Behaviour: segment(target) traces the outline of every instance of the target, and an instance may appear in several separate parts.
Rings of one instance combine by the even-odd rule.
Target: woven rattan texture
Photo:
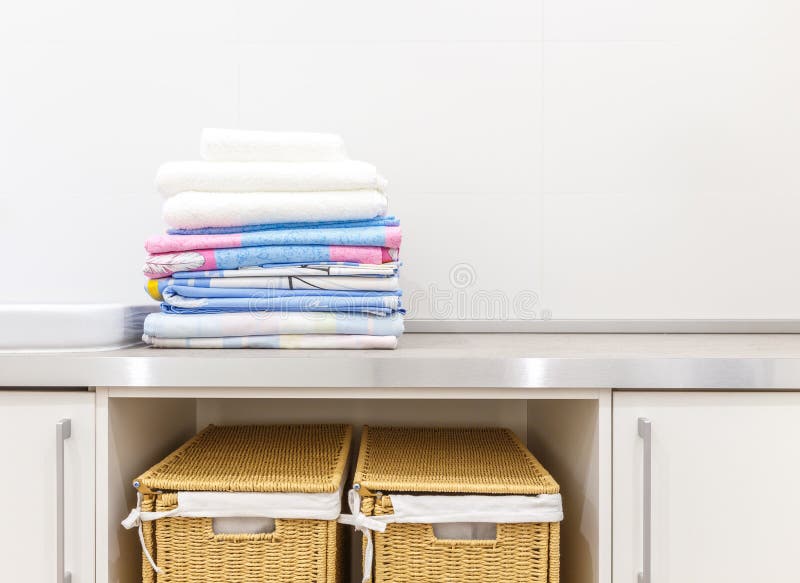
[[[499,428],[424,428],[364,427],[354,481],[372,491],[505,494],[528,494],[559,493],[558,484],[511,431]]]
[[[162,572],[155,575],[147,561],[142,559],[143,583],[202,583],[214,581],[229,583],[281,583],[292,582],[337,583],[343,580],[343,527],[334,521],[310,520],[275,520],[275,532],[267,534],[214,534],[212,518],[166,518],[144,524],[145,543]],[[176,494],[161,494],[155,496],[147,495],[143,497],[143,510],[168,511],[177,505]]]
[[[371,583],[438,583],[445,581],[452,583],[559,583],[560,523],[525,523],[521,524],[497,524],[496,540],[440,540],[435,537],[432,526],[428,524],[390,524],[384,533],[374,532],[375,558]],[[364,514],[375,515],[391,514],[392,510],[390,496],[383,496],[378,502],[374,497],[363,498],[361,507]]]
[[[319,493],[336,491],[340,486],[350,447],[352,428],[346,425],[223,426],[211,425],[165,459],[137,478],[140,490],[146,493],[161,490],[186,491],[288,492]]]

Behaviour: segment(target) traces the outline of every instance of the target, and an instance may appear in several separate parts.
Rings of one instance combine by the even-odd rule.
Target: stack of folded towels
[[[149,295],[161,302],[161,313],[150,314],[145,321],[143,339],[152,346],[191,348],[395,348],[404,328],[398,276],[401,232],[398,220],[387,214],[386,181],[371,164],[348,159],[341,137],[328,134],[263,132],[207,129],[202,133],[202,161],[164,163],[157,173],[156,186],[165,199],[163,211],[169,234],[149,238],[144,246],[149,254],[144,267]]]

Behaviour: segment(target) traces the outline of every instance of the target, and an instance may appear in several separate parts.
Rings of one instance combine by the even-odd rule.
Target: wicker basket
[[[359,492],[361,513],[375,521],[385,523],[385,532],[370,525],[374,539],[373,566],[365,557],[364,582],[373,579],[375,583],[557,583],[559,579],[559,522],[563,516],[558,484],[510,430],[491,428],[457,429],[384,428],[364,427],[354,480],[354,489]],[[492,540],[459,540],[436,538],[433,523],[451,523],[464,522],[494,522],[496,535]],[[364,541],[364,557],[372,554],[368,531]],[[549,507],[550,513],[537,510],[545,502]],[[425,511],[413,513],[421,503]],[[355,496],[351,506],[359,504]]]
[[[208,427],[169,456],[136,479],[134,485],[139,491],[140,507],[133,512],[126,527],[139,526],[143,549],[143,583],[197,583],[216,581],[231,583],[283,583],[290,581],[334,583],[342,580],[344,528],[336,523],[341,499],[341,489],[350,447],[352,428],[344,425],[292,426],[213,426]],[[209,496],[214,500],[263,500],[271,496],[272,509],[281,509],[274,516],[274,530],[268,533],[244,534],[215,534],[212,516],[186,517],[186,508],[177,516],[163,516],[178,511],[180,500]],[[326,500],[332,516],[327,519],[280,518],[287,495],[293,500]]]

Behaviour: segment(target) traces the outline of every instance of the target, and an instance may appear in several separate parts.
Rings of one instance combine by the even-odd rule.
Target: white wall
[[[375,163],[390,180],[391,207],[404,223],[404,285],[416,317],[689,318],[800,318],[800,285],[795,258],[800,242],[800,66],[800,4],[792,0],[541,0],[380,2],[363,0],[277,2],[273,0],[111,2],[38,0],[0,3],[0,228],[5,257],[0,301],[146,301],[139,272],[144,236],[162,229],[152,178],[161,161],[198,157],[199,132],[203,126],[334,131],[343,135],[353,156]],[[494,290],[502,290],[511,303],[499,305]]]

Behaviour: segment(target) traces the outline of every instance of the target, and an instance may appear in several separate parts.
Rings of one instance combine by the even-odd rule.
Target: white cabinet
[[[800,393],[616,392],[613,407],[613,583],[636,583],[643,561],[644,489],[643,481],[645,445],[638,433],[638,418],[648,418],[651,423],[651,523],[652,583],[739,583],[798,580],[796,558],[800,537]]]
[[[0,556],[4,559],[2,580],[32,583],[64,583],[65,577],[59,577],[57,562],[60,548],[59,523],[60,475],[63,468],[63,554],[64,570],[70,572],[72,583],[91,583],[94,578],[94,394],[86,391],[72,391],[0,390],[0,459],[2,466],[0,484],[0,498],[3,502],[3,525],[0,529]],[[57,424],[64,419],[69,420],[69,436],[63,439],[63,465],[59,463],[60,448],[57,439]]]

